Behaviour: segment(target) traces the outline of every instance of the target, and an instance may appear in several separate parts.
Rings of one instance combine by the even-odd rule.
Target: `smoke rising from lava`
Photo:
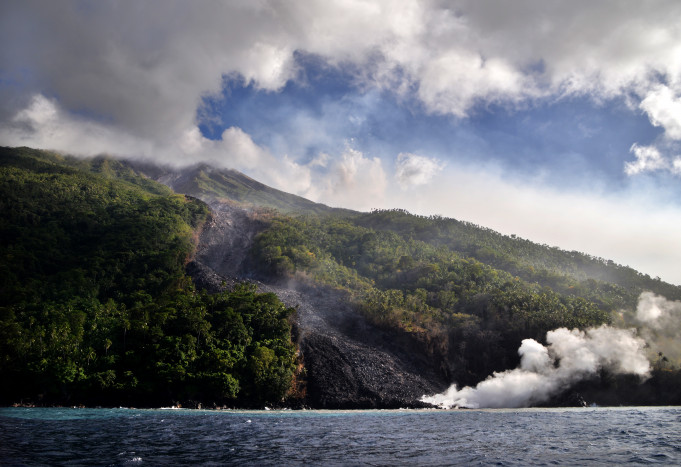
[[[645,292],[640,295],[634,319],[629,319],[627,325],[635,325],[638,329],[639,335],[644,338],[649,347],[649,357],[654,358],[664,357],[675,364],[681,363],[681,301],[668,300],[664,297],[650,292]]]
[[[561,328],[546,333],[547,347],[532,339],[524,339],[518,351],[521,358],[520,368],[495,373],[474,387],[465,387],[459,390],[455,384],[442,394],[422,397],[422,401],[446,408],[458,407],[475,408],[501,408],[524,407],[544,402],[581,380],[596,375],[602,368],[617,374],[628,373],[646,377],[650,371],[650,364],[644,353],[645,341],[636,335],[636,331],[629,329],[618,329],[604,325],[584,331]]]

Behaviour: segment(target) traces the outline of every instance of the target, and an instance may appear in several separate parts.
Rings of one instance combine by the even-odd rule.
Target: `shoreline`
[[[13,408],[40,409],[70,409],[93,410],[113,410],[117,409],[134,410],[164,410],[171,411],[180,410],[184,411],[245,412],[256,412],[260,413],[275,412],[343,412],[392,411],[396,412],[403,411],[418,412],[416,411],[439,412],[506,410],[557,410],[590,409],[613,409],[648,408],[681,407],[681,405],[671,405],[667,404],[659,405],[644,404],[640,405],[598,405],[594,404],[589,406],[540,406],[518,407],[480,407],[476,408],[466,407],[456,407],[446,408],[434,406],[428,407],[375,408],[377,407],[353,408],[276,407],[230,407],[226,406],[214,407],[155,406],[100,406],[72,405],[44,405],[23,403],[23,404],[16,403],[9,405],[0,405],[0,409]]]

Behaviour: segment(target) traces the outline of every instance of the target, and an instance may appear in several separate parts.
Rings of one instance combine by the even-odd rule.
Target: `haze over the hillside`
[[[350,208],[401,207],[417,213],[448,215],[542,242],[606,257],[677,284],[681,283],[681,67],[681,4],[675,1],[533,2],[416,1],[198,2],[144,1],[127,4],[8,0],[0,8],[0,145],[23,145],[88,155],[104,152],[120,156],[145,157],[178,164],[204,161],[241,170],[264,183],[319,201]]]

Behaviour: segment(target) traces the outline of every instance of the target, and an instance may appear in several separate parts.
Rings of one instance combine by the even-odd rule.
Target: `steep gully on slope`
[[[260,292],[273,292],[288,306],[295,308],[294,325],[305,369],[306,395],[303,404],[313,408],[333,408],[337,409],[421,407],[430,406],[418,400],[424,395],[442,392],[449,384],[423,353],[410,351],[409,340],[378,328],[370,323],[352,307],[342,292],[330,288],[291,282],[284,284],[262,278],[256,280],[246,267],[249,252],[255,236],[265,225],[255,213],[215,199],[204,199],[211,207],[212,217],[201,233],[195,259],[187,268],[199,287],[212,291],[224,289],[242,281],[255,282]]]

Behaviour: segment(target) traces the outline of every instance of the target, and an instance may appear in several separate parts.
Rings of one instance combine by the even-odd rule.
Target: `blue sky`
[[[543,243],[600,256],[681,285],[681,88],[681,3],[672,0],[539,2],[532,1],[344,0],[197,2],[141,0],[130,6],[106,0],[90,4],[78,1],[7,0],[0,8],[0,145],[30,146],[86,156],[99,154],[148,159],[179,166],[202,162],[239,170],[271,186],[328,204],[356,209],[399,207],[421,214],[442,214]]]
[[[269,148],[274,154],[294,154],[305,164],[321,153],[339,153],[348,145],[368,156],[389,160],[401,152],[415,153],[463,164],[498,164],[510,177],[535,177],[540,175],[545,182],[567,188],[586,183],[603,183],[611,190],[625,190],[632,182],[623,169],[625,162],[631,159],[630,148],[635,143],[647,144],[660,137],[664,130],[653,126],[642,112],[629,110],[620,97],[597,103],[588,96],[578,96],[536,102],[517,109],[494,105],[476,105],[466,118],[429,114],[413,96],[399,96],[384,90],[364,90],[353,84],[353,75],[340,68],[319,67],[314,61],[301,63],[304,82],[290,81],[277,93],[259,89],[252,83],[246,84],[241,77],[226,77],[220,93],[205,98],[197,118],[202,136],[218,141],[225,129],[236,126],[248,133],[256,144]],[[671,179],[670,188],[677,189],[679,184]],[[309,130],[315,134],[300,137]]]

